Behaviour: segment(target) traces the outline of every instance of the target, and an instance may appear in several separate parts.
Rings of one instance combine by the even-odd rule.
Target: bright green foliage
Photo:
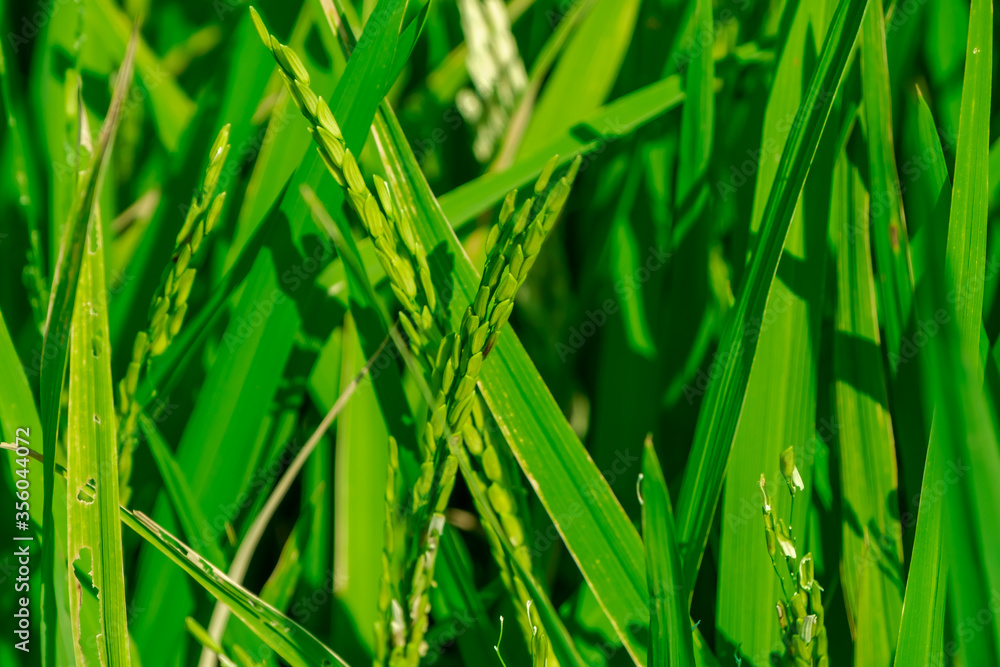
[[[0,664],[177,667],[383,666],[690,667],[1000,665],[997,623],[1000,504],[1000,165],[991,0],[574,0],[261,0],[257,5],[191,0],[72,0],[53,3],[2,3],[0,27],[0,465],[0,544],[30,545],[29,574],[8,550],[0,553],[0,580],[29,587],[0,595],[0,617],[30,608],[31,651],[24,653],[14,632],[0,637]]]
[[[75,182],[72,204],[59,245],[59,254],[51,284],[50,300],[43,335],[43,354],[40,372],[40,398],[44,457],[43,541],[51,546],[42,559],[43,625],[47,632],[42,639],[42,653],[45,664],[55,664],[58,651],[67,652],[65,641],[68,612],[65,595],[55,590],[64,586],[67,565],[54,554],[54,547],[66,540],[63,519],[68,519],[67,513],[53,502],[64,497],[56,490],[55,463],[65,374],[68,363],[71,333],[77,292],[82,273],[89,229],[96,224],[94,212],[96,198],[104,179],[112,146],[119,124],[125,99],[131,84],[133,61],[135,55],[137,26],[135,26],[118,77],[108,114],[96,142],[91,145],[88,123],[81,123],[75,155],[88,163]],[[119,549],[118,544],[106,542],[102,547],[113,553]],[[63,643],[56,647],[57,627],[61,628]],[[67,502],[72,502],[72,492],[65,496]],[[97,290],[97,297],[103,296],[103,290]],[[119,609],[107,612],[119,614]],[[80,656],[74,647],[72,654]]]
[[[740,643],[739,653],[756,663],[766,660],[779,629],[772,604],[780,589],[771,574],[772,565],[759,548],[759,535],[740,511],[755,497],[757,480],[762,472],[776,478],[775,462],[784,445],[794,444],[799,452],[802,475],[810,489],[815,456],[831,435],[817,435],[816,425],[818,380],[820,363],[822,305],[825,295],[827,264],[825,212],[829,177],[825,169],[818,169],[805,186],[791,220],[778,269],[778,277],[771,283],[766,315],[772,322],[766,329],[762,328],[748,385],[741,422],[735,433],[722,504],[725,521],[720,525],[722,562],[717,623],[727,637]],[[774,185],[781,150],[788,137],[787,119],[794,114],[803,98],[805,83],[801,64],[811,59],[821,46],[830,3],[787,3],[785,12],[795,11],[776,74],[778,81],[768,100],[760,144],[761,158],[754,195],[751,233],[759,233],[768,193]],[[808,507],[803,502],[790,520],[795,529],[804,532]],[[777,512],[785,514],[786,497],[778,493],[772,498]],[[826,144],[816,160],[825,167],[830,161]],[[778,405],[771,399],[775,394],[788,397]]]
[[[500,214],[500,224],[493,228],[487,241],[488,260],[476,299],[468,305],[458,329],[442,336],[437,329],[438,299],[427,262],[427,252],[415,233],[407,213],[384,180],[375,177],[374,183],[378,198],[369,190],[328,106],[309,89],[309,76],[296,53],[270,36],[256,12],[250,9],[256,28],[274,55],[291,96],[309,122],[319,153],[335,181],[346,190],[347,199],[376,245],[376,254],[402,307],[399,318],[409,349],[434,393],[421,443],[420,475],[414,487],[410,512],[421,541],[407,545],[402,581],[409,584],[408,593],[394,596],[383,590],[376,642],[392,644],[387,665],[417,665],[428,622],[429,591],[444,523],[444,513],[456,476],[458,462],[444,444],[455,434],[462,434],[471,414],[479,372],[513,310],[513,298],[535,260],[543,242],[565,203],[580,162],[579,157],[536,208],[533,196],[516,208],[516,190],[509,195]],[[395,547],[391,536],[393,517],[389,514],[382,573],[388,573]],[[535,196],[544,193],[559,158],[555,156],[544,170],[535,186]],[[395,475],[388,476],[387,498],[394,498]],[[384,601],[387,594],[392,600],[388,606]],[[391,639],[385,630],[393,627]]]
[[[765,475],[761,475],[759,485],[762,498],[762,510],[766,549],[775,574],[781,582],[782,595],[775,607],[783,650],[771,652],[770,662],[787,667],[828,667],[830,663],[829,654],[829,639],[825,623],[825,610],[822,599],[822,588],[815,578],[815,560],[811,552],[800,556],[798,539],[784,519],[777,516],[772,506]],[[779,466],[784,484],[794,504],[795,495],[805,489],[796,463],[794,448],[790,447],[781,452]],[[790,584],[790,591],[785,584],[786,576]],[[784,568],[779,567],[778,561],[783,561]]]
[[[946,593],[947,565],[943,558],[943,508],[941,502],[924,505],[917,518],[913,550],[909,571],[913,580],[925,582],[923,586],[910,586],[906,588],[895,664],[902,666],[927,655],[941,655],[943,650]],[[930,110],[921,95],[917,100],[919,146],[929,157],[929,166],[922,184],[924,193],[929,195],[928,202],[950,204],[950,187],[941,146]],[[942,261],[943,248],[936,248],[929,241],[937,230],[947,232],[948,210],[938,205],[922,213],[928,217],[922,227],[921,242],[927,249],[914,257],[915,266],[923,266],[934,261]],[[932,442],[928,449],[921,488],[922,493],[931,492],[932,485],[946,473],[943,449],[936,443],[941,434],[939,426],[931,430]]]
[[[885,323],[887,348],[891,360],[899,360],[899,344],[910,317],[913,298],[913,274],[910,262],[908,233],[901,205],[893,138],[890,86],[886,50],[886,35],[883,17],[883,1],[870,0],[862,31],[862,64],[864,117],[869,160],[870,222],[874,239],[875,257],[881,266],[890,267],[885,272],[888,278],[879,284]],[[896,372],[896,363],[891,370]]]
[[[133,345],[132,357],[124,378],[118,383],[118,409],[122,502],[127,505],[129,497],[128,482],[130,476],[138,415],[141,409],[135,398],[140,373],[151,358],[162,355],[179,332],[187,311],[187,303],[196,275],[196,269],[191,263],[206,236],[210,233],[221,212],[225,199],[225,192],[215,195],[218,179],[229,152],[229,125],[225,125],[220,131],[209,152],[209,164],[200,196],[193,197],[183,224],[177,235],[174,252],[150,307],[149,329],[139,332]]]
[[[877,325],[875,293],[869,227],[858,215],[869,205],[869,195],[856,168],[851,167],[846,151],[839,156],[834,177],[834,222],[838,227],[837,286],[838,301],[835,319],[834,359],[835,397],[841,479],[842,545],[842,573],[847,609],[857,634],[856,659],[861,664],[890,665],[899,628],[903,592],[900,582],[903,569],[902,560],[901,526],[891,499],[897,496],[897,470],[891,417],[887,405],[886,383],[880,361],[880,336]]]
[[[348,665],[344,661],[300,626],[248,591],[231,582],[224,573],[213,566],[148,517],[140,513],[132,513],[122,508],[120,520],[153,545],[183,569],[217,599],[225,604],[262,639],[289,663],[297,667],[305,667],[318,664],[333,665]]]
[[[651,630],[649,652],[649,664],[658,667],[688,667],[695,664],[686,604],[687,597],[681,571],[679,549],[677,544],[669,493],[651,438],[647,438],[643,456],[643,471],[639,489],[643,511],[643,534],[646,551],[647,574],[650,594]]]
[[[678,531],[681,539],[686,583],[692,586],[700,564],[743,404],[758,336],[753,330],[764,317],[770,285],[773,279],[797,201],[842,79],[867,3],[860,0],[842,0],[831,21],[815,73],[792,124],[764,210],[757,246],[749,261],[742,287],[720,343],[722,376],[712,382],[701,411],[692,454],[688,462],[677,508]]]
[[[118,514],[119,502],[117,461],[118,457],[106,303],[104,296],[104,245],[100,224],[95,224],[88,238],[76,295],[69,352],[67,439],[67,512],[68,560],[72,571],[68,596],[73,627],[74,649],[78,665],[99,662],[117,665],[130,665],[125,603],[126,599],[122,553],[122,531]],[[100,618],[94,634],[87,632],[86,616]],[[90,588],[96,598],[96,605],[89,595]]]
[[[989,172],[988,143],[993,51],[992,2],[979,0],[971,6],[968,41],[945,267],[935,303],[941,305],[940,293],[946,291],[947,310],[954,308],[955,319],[947,322],[931,366],[937,379],[948,367],[955,371],[957,390],[948,396],[938,389],[941,436],[948,461],[966,463],[970,478],[946,494],[944,518],[945,553],[958,617],[964,619],[989,608],[995,599],[1000,573],[998,534],[988,527],[1000,520],[1000,491],[993,481],[1000,472],[1000,441],[981,388],[983,374],[979,354],[983,287],[987,269],[986,240]],[[960,637],[969,661],[982,665],[1000,660],[1000,635],[995,624],[983,632]],[[932,435],[931,448],[936,444]]]

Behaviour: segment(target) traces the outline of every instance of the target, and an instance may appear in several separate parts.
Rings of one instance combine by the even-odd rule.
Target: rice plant
[[[994,20],[992,0],[457,0],[308,0],[297,2],[63,0],[3,4],[0,13],[0,163],[0,506],[0,665],[178,667],[453,666],[831,667],[1000,666],[1000,445],[999,162],[993,109]]]

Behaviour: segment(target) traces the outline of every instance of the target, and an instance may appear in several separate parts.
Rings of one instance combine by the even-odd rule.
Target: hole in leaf
[[[90,478],[85,485],[78,490],[77,500],[88,505],[93,503],[96,497],[96,483],[94,479]]]
[[[94,555],[90,547],[81,547],[72,561],[73,575],[70,588],[71,594],[76,596],[80,611],[76,627],[80,639],[78,645],[83,657],[81,664],[87,667],[101,664],[98,648],[92,640],[101,629],[94,619],[98,613],[100,592],[94,581]]]

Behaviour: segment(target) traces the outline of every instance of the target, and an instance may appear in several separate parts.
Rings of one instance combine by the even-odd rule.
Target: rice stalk
[[[549,190],[548,185],[559,159],[554,156],[540,175],[533,194],[518,207],[516,190],[508,195],[501,210],[499,223],[490,232],[487,242],[488,259],[475,300],[468,305],[458,330],[442,333],[447,319],[431,278],[426,252],[405,210],[396,203],[386,181],[374,177],[375,195],[369,189],[328,105],[309,88],[309,75],[296,53],[269,33],[256,11],[251,8],[251,17],[262,41],[271,52],[291,96],[308,123],[319,153],[335,181],[345,190],[347,201],[374,242],[376,254],[402,307],[399,321],[407,337],[406,346],[418,363],[433,392],[420,444],[420,471],[408,510],[416,538],[408,545],[401,582],[410,584],[406,595],[385,589],[380,604],[379,638],[391,640],[390,651],[380,647],[375,658],[394,667],[413,666],[419,662],[428,625],[429,596],[438,548],[445,521],[444,512],[457,476],[458,462],[447,443],[452,438],[460,439],[472,412],[479,371],[513,310],[513,298],[525,279],[568,196],[581,161],[578,157],[564,176]],[[388,540],[382,561],[391,565],[396,545]],[[394,490],[387,486],[387,495],[394,498]]]
[[[400,575],[394,566],[396,525],[397,521],[397,487],[400,476],[398,447],[394,437],[389,437],[389,468],[387,472],[385,500],[384,544],[382,558],[382,571],[378,601],[379,612],[375,626],[376,651],[374,665],[386,665],[390,640],[396,646],[405,645],[405,637],[401,634],[404,627],[402,620],[402,611],[397,601],[402,597],[399,588]]]
[[[774,571],[780,582],[784,597],[775,604],[784,652],[771,652],[772,664],[788,667],[829,667],[827,632],[824,623],[825,613],[821,595],[823,589],[815,579],[813,555],[809,552],[798,558],[796,539],[783,519],[775,519],[767,492],[765,476],[761,475],[760,482],[766,546]],[[789,516],[793,513],[796,492],[805,489],[795,462],[794,447],[787,447],[780,456],[780,469],[792,500]],[[793,592],[790,596],[778,566],[778,555],[783,557]]]
[[[427,262],[427,255],[410,222],[393,203],[389,188],[382,179],[375,177],[374,182],[377,199],[363,179],[355,157],[347,147],[339,126],[326,102],[309,87],[309,75],[297,54],[270,34],[256,11],[251,7],[251,16],[260,37],[279,65],[279,72],[291,97],[310,125],[309,130],[317,146],[317,150],[336,182],[345,189],[348,201],[374,242],[379,260],[390,279],[393,291],[411,317],[423,329],[428,330],[438,302]]]
[[[517,191],[510,193],[502,206],[498,224],[492,228],[487,239],[487,259],[476,297],[467,308],[459,329],[443,339],[438,350],[432,387],[436,387],[435,405],[424,439],[429,447],[434,443],[435,451],[427,451],[414,494],[414,515],[420,518],[422,510],[431,505],[433,489],[437,485],[437,495],[433,502],[434,512],[427,523],[427,538],[423,552],[418,555],[409,602],[412,627],[406,650],[407,660],[400,665],[415,665],[427,623],[427,591],[432,579],[437,543],[444,520],[443,513],[453,485],[459,461],[450,453],[439,454],[437,445],[447,443],[450,438],[461,438],[470,417],[476,397],[474,391],[483,362],[494,346],[513,309],[513,299],[537,257],[543,242],[561,212],[580,164],[579,158],[572,163],[567,174],[552,187],[540,205],[536,202],[547,187],[559,157],[554,157],[542,172],[535,186],[534,194],[517,207]],[[498,487],[489,500],[502,503],[509,498],[509,490]],[[431,458],[443,460],[441,464],[430,465]],[[433,439],[427,434],[433,430]]]
[[[230,126],[226,123],[219,132],[209,152],[209,163],[200,193],[194,196],[187,210],[185,220],[176,238],[174,250],[151,304],[147,329],[137,334],[133,346],[132,359],[124,377],[118,383],[119,399],[118,412],[119,434],[119,475],[123,504],[127,505],[131,491],[128,485],[131,473],[133,451],[137,442],[137,420],[142,407],[135,398],[140,374],[152,359],[163,354],[180,331],[187,311],[187,302],[196,274],[196,268],[191,263],[206,237],[211,233],[223,207],[227,193],[214,194],[230,148],[229,139]]]
[[[126,51],[116,77],[113,96],[96,142],[89,146],[87,166],[78,176],[71,207],[60,234],[58,255],[51,284],[48,307],[43,334],[43,349],[54,349],[55,355],[42,355],[40,371],[40,414],[42,426],[44,462],[42,516],[42,543],[52,545],[66,542],[67,534],[61,520],[64,514],[55,507],[58,490],[55,479],[58,434],[63,402],[63,383],[69,362],[69,350],[65,342],[70,335],[78,288],[81,278],[88,235],[97,197],[103,185],[118,126],[131,85],[139,25],[137,21],[133,26]],[[49,548],[43,554],[41,566],[42,588],[42,627],[44,632],[41,649],[43,664],[54,664],[61,649],[68,656],[65,633],[61,644],[57,642],[56,628],[69,622],[68,606],[65,602],[67,569],[65,562],[54,556],[56,550]]]
[[[526,523],[529,517],[525,500],[526,492],[522,485],[516,464],[505,444],[495,431],[496,426],[482,397],[478,395],[472,409],[472,419],[463,429],[463,452],[474,457],[483,473],[466,482],[470,484],[477,484],[497,515],[514,552],[514,556],[525,570],[532,571],[531,552],[526,542]],[[499,567],[502,580],[518,611],[517,618],[526,642],[531,643],[538,620],[531,612],[531,595],[525,582],[508,558],[501,542],[503,538],[487,523],[482,523],[494,559]]]
[[[497,145],[504,135],[513,113],[528,83],[527,73],[513,36],[506,6],[499,0],[460,0],[459,6],[468,52],[466,58],[466,65],[475,90],[463,88],[456,94],[456,106],[464,118],[475,130],[473,153],[482,164],[489,161],[495,152]]]

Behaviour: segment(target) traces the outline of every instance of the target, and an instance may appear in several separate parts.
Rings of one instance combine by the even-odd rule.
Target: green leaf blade
[[[294,621],[285,616],[244,588],[235,584],[220,570],[144,514],[121,508],[121,520],[140,536],[169,558],[215,598],[230,608],[232,612],[283,658],[295,667],[313,667],[317,665],[338,665],[349,666],[341,658]]]
[[[817,452],[816,416],[819,375],[822,302],[826,295],[828,186],[824,181],[831,160],[824,150],[793,214],[776,277],[771,284],[764,318],[770,325],[762,329],[748,383],[742,418],[735,432],[723,499],[717,627],[727,644],[719,653],[745,656],[756,664],[767,664],[780,630],[774,605],[782,593],[763,543],[758,482],[762,473],[772,485],[780,484],[779,455],[786,446],[794,445],[807,492],[811,490],[813,462]],[[802,63],[814,61],[826,27],[826,6],[820,2],[799,4],[791,21],[765,115],[759,164],[750,233],[758,232],[769,193],[774,188],[778,164],[773,158],[787,141],[787,119],[796,112],[806,91]],[[796,535],[805,534],[807,503],[799,503],[791,522]],[[787,493],[770,493],[776,516],[789,516]],[[788,4],[785,12],[795,10],[795,4]],[[778,406],[772,398],[785,397]]]
[[[53,503],[62,495],[56,488],[55,465],[64,380],[68,363],[71,328],[78,285],[81,279],[84,256],[94,205],[107,165],[107,161],[121,118],[123,105],[131,83],[139,27],[135,24],[116,82],[108,113],[92,152],[90,164],[80,177],[68,218],[63,228],[51,289],[43,337],[44,354],[41,363],[40,394],[44,464],[43,487],[43,543],[54,545],[63,539],[64,530],[55,526],[55,518],[63,516],[62,509],[56,510]],[[44,638],[42,651],[46,665],[54,665],[57,659],[58,616],[66,611],[66,606],[57,604],[62,595],[54,590],[65,581],[62,562],[57,562],[53,549],[42,558],[43,622],[48,629]]]
[[[895,662],[900,667],[943,653],[947,572],[947,566],[943,559],[943,503],[937,502],[921,506],[917,515],[913,548],[905,592]],[[911,194],[911,209],[923,217],[913,244],[915,276],[922,284],[928,262],[943,262],[944,247],[938,249],[938,239],[942,247],[947,231],[951,189],[944,157],[933,116],[923,96],[917,98],[917,125],[912,155],[929,155],[929,168],[921,172],[920,181],[908,190]],[[922,477],[921,494],[928,494],[937,480],[945,474],[943,448],[939,442],[941,435],[939,426],[932,429]],[[918,294],[922,296],[927,289],[923,286]],[[912,521],[912,513],[903,517]]]
[[[503,435],[581,571],[632,657],[643,666],[646,658],[644,637],[648,626],[648,607],[642,545],[638,534],[619,503],[566,420],[524,348],[510,330],[501,335],[480,375],[480,389]],[[451,256],[431,251],[429,262],[436,284],[453,285],[454,301],[473,302],[480,280],[430,189],[391,110],[384,106],[376,120],[375,135],[388,171],[387,180],[401,205],[410,209],[412,219],[425,247],[436,248],[443,243]],[[628,457],[625,473],[638,474],[638,457]],[[551,548],[551,542],[538,540],[528,546],[540,553]],[[453,308],[453,326],[460,324],[462,314]],[[534,446],[544,441],[548,447]]]
[[[910,263],[908,233],[903,213],[892,132],[891,95],[886,50],[886,37],[882,0],[871,0],[863,25],[861,41],[863,93],[869,163],[871,225],[876,258],[883,276],[879,283],[886,336],[885,342],[894,374],[899,360],[901,340],[911,315],[914,285]]]
[[[67,431],[67,480],[68,560],[74,577],[70,582],[70,608],[77,662],[81,665],[96,659],[111,664],[129,666],[130,658],[126,613],[121,527],[118,515],[118,451],[110,356],[103,245],[100,224],[94,224],[80,274],[72,325],[69,355],[69,399]],[[80,589],[92,586],[97,599],[98,633],[88,636],[83,618],[91,607]]]
[[[1000,583],[1000,537],[995,528],[1000,522],[1000,491],[994,481],[1000,477],[1000,444],[983,392],[983,370],[980,357],[988,207],[989,167],[988,146],[993,54],[992,1],[976,0],[971,8],[966,59],[944,280],[935,281],[939,292],[935,303],[948,304],[946,312],[954,308],[954,321],[947,322],[934,347],[933,368],[937,376],[935,384],[947,461],[967,466],[968,478],[950,487],[945,504],[944,534],[956,618],[962,619],[988,608]],[[1000,662],[1000,634],[995,623],[987,631],[959,637],[969,664],[991,664]]]
[[[726,367],[712,384],[699,416],[694,445],[686,469],[677,508],[677,523],[684,556],[685,583],[692,587],[697,574],[720,493],[734,436],[741,414],[757,340],[754,324],[760,322],[797,201],[842,79],[867,6],[866,0],[842,0],[830,24],[817,68],[786,143],[775,180],[776,186],[771,192],[764,210],[758,247],[748,266],[743,287],[731,313],[719,349]]]
[[[642,519],[651,614],[648,664],[653,667],[689,667],[695,664],[689,617],[687,613],[687,597],[682,577],[681,562],[675,533],[669,492],[651,440],[646,441],[642,464],[643,476],[640,488],[642,496]]]
[[[855,649],[857,664],[887,665],[891,663],[902,610],[902,541],[898,512],[893,506],[897,493],[896,464],[892,424],[887,403],[886,379],[883,375],[868,224],[862,216],[868,205],[868,193],[856,168],[850,167],[846,151],[841,154],[834,177],[840,235],[837,266],[838,296],[835,320],[834,358],[835,396],[840,467],[843,545],[841,568],[847,608],[857,633]]]

